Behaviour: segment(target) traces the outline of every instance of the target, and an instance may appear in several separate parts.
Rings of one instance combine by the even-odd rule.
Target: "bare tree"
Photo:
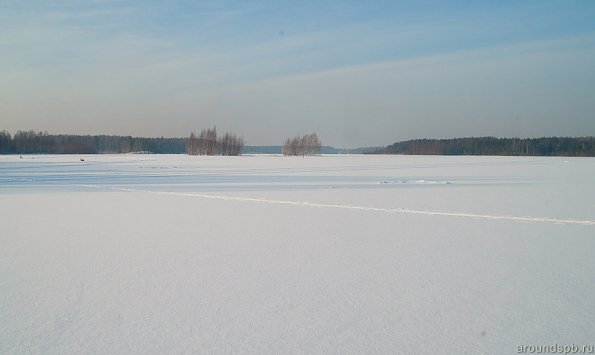
[[[192,155],[196,155],[198,152],[198,144],[196,135],[194,131],[192,131],[190,135],[190,137],[187,144],[187,154]]]

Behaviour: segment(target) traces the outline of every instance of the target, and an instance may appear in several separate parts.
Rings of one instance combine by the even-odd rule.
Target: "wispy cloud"
[[[595,58],[595,35],[463,51],[457,53],[435,55],[354,66],[313,73],[280,77],[242,84],[221,92],[205,101],[206,111],[218,118],[244,116],[244,121],[237,123],[257,141],[266,141],[267,137],[250,127],[265,127],[281,132],[287,125],[298,131],[316,130],[334,144],[344,143],[352,146],[374,144],[374,140],[387,144],[395,140],[416,137],[440,137],[474,135],[522,136],[595,134],[595,121],[592,116],[595,109],[595,73],[590,64]],[[570,111],[573,123],[561,127],[560,122],[567,122]]]
[[[593,127],[586,115],[593,107],[586,98],[594,89],[592,58],[595,6],[555,1],[524,2],[447,6],[438,1],[428,9],[416,3],[373,3],[347,2],[341,6],[331,2],[302,3],[217,1],[181,2],[98,1],[0,2],[0,111],[7,129],[31,128],[53,130],[139,134],[180,135],[197,126],[213,124],[241,131],[253,142],[276,143],[266,137],[316,129],[336,145],[364,145],[410,137],[445,135],[454,126],[459,134],[529,135],[544,132],[589,131]],[[572,112],[572,124],[556,124],[563,111]]]

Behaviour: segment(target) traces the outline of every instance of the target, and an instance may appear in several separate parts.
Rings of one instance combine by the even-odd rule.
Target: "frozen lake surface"
[[[595,158],[374,156],[344,155],[299,158],[272,156],[202,157],[179,155],[0,156],[0,353],[309,353],[514,354],[520,345],[595,345]]]

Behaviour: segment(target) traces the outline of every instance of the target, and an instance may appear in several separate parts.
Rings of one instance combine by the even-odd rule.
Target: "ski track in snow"
[[[438,211],[420,210],[405,208],[386,208],[338,204],[316,203],[304,201],[276,200],[262,198],[240,197],[206,194],[148,190],[125,188],[97,185],[80,184],[75,186],[90,188],[109,189],[117,191],[130,192],[142,192],[154,194],[193,197],[230,201],[252,202],[261,203],[285,205],[322,208],[330,208],[360,211],[424,215],[454,217],[493,220],[504,220],[522,222],[547,223],[557,224],[595,226],[595,221],[591,220],[566,219],[551,217],[518,216],[481,214],[466,212]]]

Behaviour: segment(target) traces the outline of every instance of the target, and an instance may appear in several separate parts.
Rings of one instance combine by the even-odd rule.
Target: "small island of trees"
[[[312,133],[301,136],[297,136],[293,138],[287,139],[283,146],[283,154],[287,156],[303,156],[320,155],[322,145],[316,133]]]
[[[236,156],[240,155],[244,146],[244,142],[243,138],[227,132],[221,137],[217,137],[216,126],[211,129],[203,129],[198,137],[193,131],[191,134],[187,142],[186,151],[188,155],[213,155]]]

